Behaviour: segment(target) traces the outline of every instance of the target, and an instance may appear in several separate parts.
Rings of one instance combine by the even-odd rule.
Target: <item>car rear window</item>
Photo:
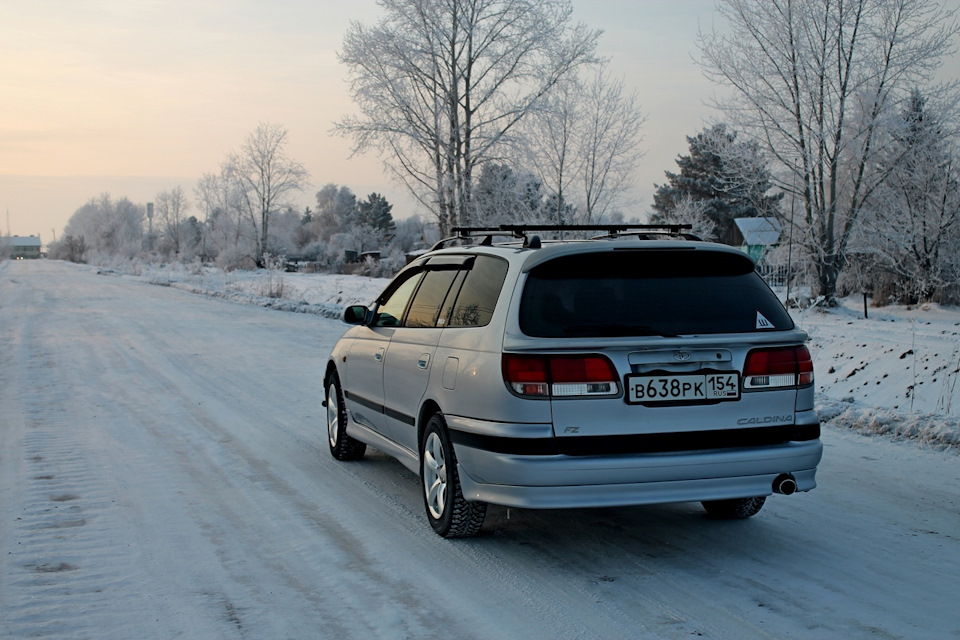
[[[721,251],[692,250],[619,250],[562,256],[537,266],[529,272],[520,304],[520,328],[527,335],[542,337],[575,337],[675,335],[734,333],[793,329],[793,321],[761,277],[755,272],[753,262],[746,256]]]

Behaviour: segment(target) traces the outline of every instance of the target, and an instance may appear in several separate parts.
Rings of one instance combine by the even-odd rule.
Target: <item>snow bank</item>
[[[282,311],[314,314],[330,318],[339,318],[343,307],[354,304],[368,305],[385,287],[389,279],[346,275],[286,273],[274,270],[238,271],[226,272],[210,266],[189,266],[171,264],[159,266],[139,264],[136,269],[123,269],[123,275],[140,279],[153,284],[168,286],[189,292]],[[122,272],[110,270],[113,274]]]
[[[898,440],[908,439],[933,446],[939,449],[960,448],[960,419],[935,413],[906,412],[895,409],[855,406],[850,398],[839,400],[832,399],[822,394],[817,394],[816,409],[822,423],[838,428],[844,428],[868,435],[882,435]]]

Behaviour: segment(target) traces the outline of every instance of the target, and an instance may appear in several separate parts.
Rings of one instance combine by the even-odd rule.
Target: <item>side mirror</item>
[[[341,318],[345,323],[353,325],[365,324],[368,316],[369,310],[367,307],[360,305],[353,305],[344,308]]]

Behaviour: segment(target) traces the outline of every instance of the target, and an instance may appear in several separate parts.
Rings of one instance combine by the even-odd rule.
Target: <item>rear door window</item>
[[[528,335],[542,337],[660,336],[730,333],[793,329],[793,321],[761,277],[755,273],[752,261],[745,255],[691,249],[679,251],[639,250],[619,250],[563,256],[535,267],[529,273],[522,296],[520,310],[520,329]]]
[[[450,290],[452,284],[459,272],[455,270],[438,270],[436,271],[427,271],[411,303],[404,326],[411,327],[435,327],[442,306]]]
[[[445,327],[475,327],[486,326],[490,322],[506,276],[508,266],[505,261],[487,256],[478,256],[471,270],[467,274],[453,305],[449,318],[445,318]]]

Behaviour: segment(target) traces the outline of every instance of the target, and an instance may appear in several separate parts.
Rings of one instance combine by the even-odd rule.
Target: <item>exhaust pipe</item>
[[[782,473],[773,482],[773,486],[772,488],[774,493],[785,495],[791,495],[797,491],[797,483],[792,474]]]

